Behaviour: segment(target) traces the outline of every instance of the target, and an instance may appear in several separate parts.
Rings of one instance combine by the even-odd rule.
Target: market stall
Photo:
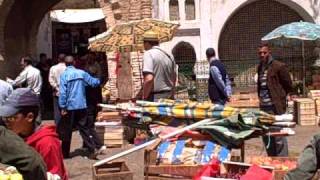
[[[242,149],[244,153],[243,145],[246,140],[257,136],[274,134],[281,135],[290,135],[288,131],[284,132],[280,130],[274,132],[270,132],[270,126],[290,126],[293,124],[291,115],[287,115],[277,116],[268,114],[258,110],[254,110],[242,109],[208,103],[203,103],[184,101],[163,100],[158,102],[138,101],[134,103],[123,103],[115,105],[100,104],[104,111],[117,111],[122,112],[123,116],[130,117],[125,120],[145,125],[147,131],[150,131],[149,141],[116,155],[97,162],[94,166],[99,166],[141,149],[148,147],[149,151],[146,151],[146,171],[146,177],[159,176],[165,174],[170,174],[172,178],[184,175],[187,179],[191,179],[190,172],[195,172],[207,165],[215,158],[220,162],[229,162],[235,159],[232,155],[232,149]],[[139,126],[134,127],[139,128]]]

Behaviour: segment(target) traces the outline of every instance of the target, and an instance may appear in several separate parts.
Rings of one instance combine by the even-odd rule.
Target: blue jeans
[[[277,137],[265,135],[265,136],[262,137],[268,156],[289,157],[288,156],[288,145],[287,138],[285,137]],[[267,108],[269,109],[260,108],[260,110],[264,111],[270,114],[277,114],[274,107],[270,108],[272,109]]]

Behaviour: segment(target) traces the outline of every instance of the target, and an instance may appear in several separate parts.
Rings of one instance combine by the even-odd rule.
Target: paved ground
[[[66,164],[70,179],[73,180],[85,180],[92,179],[92,164],[96,161],[89,160],[79,156],[78,156],[71,159],[65,160],[65,165]],[[312,136],[313,135],[319,132],[319,128],[315,126],[309,126],[299,127],[295,127],[296,135],[288,138],[290,155],[292,156],[296,156],[302,151],[304,147],[309,141]],[[139,180],[143,179],[143,151],[139,151],[128,156],[124,159],[127,163],[129,167],[134,173],[134,179]],[[261,138],[256,138],[250,140],[246,142],[246,156],[255,155],[264,155],[265,153],[262,142]],[[74,133],[72,145],[73,150],[81,146],[82,142],[78,132]],[[124,149],[108,149],[107,155],[98,157],[101,158],[108,157],[114,154],[123,150]]]

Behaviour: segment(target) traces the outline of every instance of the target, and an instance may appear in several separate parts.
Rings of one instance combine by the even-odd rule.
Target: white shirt
[[[12,84],[7,83],[7,82],[0,79],[0,105],[3,104],[3,103],[11,93],[12,93],[13,89],[11,85]]]
[[[40,71],[31,65],[29,65],[24,68],[24,69],[18,76],[14,81],[10,82],[13,86],[18,86],[24,84],[22,83],[26,83],[26,87],[32,89],[38,96],[40,93],[42,84],[42,80],[41,76]]]
[[[59,96],[60,78],[61,74],[65,71],[66,67],[65,63],[61,62],[51,67],[49,73],[49,82],[52,87],[54,90],[54,94],[55,96]]]

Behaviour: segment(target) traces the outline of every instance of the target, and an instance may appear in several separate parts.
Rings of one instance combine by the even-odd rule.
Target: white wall
[[[49,14],[47,14],[43,19],[39,27],[38,33],[37,36],[37,58],[38,58],[40,53],[46,53],[48,58],[52,58],[52,25]]]
[[[218,44],[220,36],[225,24],[228,20],[235,12],[243,7],[248,4],[258,0],[195,0],[196,10],[196,20],[192,21],[186,21],[180,17],[181,20],[178,22],[181,24],[180,29],[200,28],[200,37],[189,39],[198,43],[194,45],[195,50],[197,54],[197,60],[205,59],[205,50],[209,47],[215,48],[218,54]],[[297,12],[302,17],[307,21],[319,23],[320,25],[320,1],[314,0],[276,0],[290,7]],[[158,17],[163,20],[169,20],[169,6],[168,4],[169,0],[159,0],[158,2],[159,12]],[[165,43],[169,45],[163,45],[163,47],[168,48],[173,48],[175,43],[177,43],[178,39],[183,39],[184,41],[186,37],[178,37],[180,38],[175,38],[171,42]],[[180,5],[185,1],[183,0],[179,0],[179,7],[180,11],[181,11],[184,6]],[[184,12],[179,13],[184,16]],[[171,51],[170,49],[166,49],[167,51]]]
[[[186,42],[190,43],[193,47],[195,51],[196,55],[196,59],[199,60],[200,58],[200,49],[201,51],[200,42],[200,37],[198,36],[184,36],[182,37],[174,37],[171,41],[163,43],[160,44],[161,48],[162,48],[167,52],[171,54],[169,55],[172,55],[172,51],[177,44],[183,41]]]

